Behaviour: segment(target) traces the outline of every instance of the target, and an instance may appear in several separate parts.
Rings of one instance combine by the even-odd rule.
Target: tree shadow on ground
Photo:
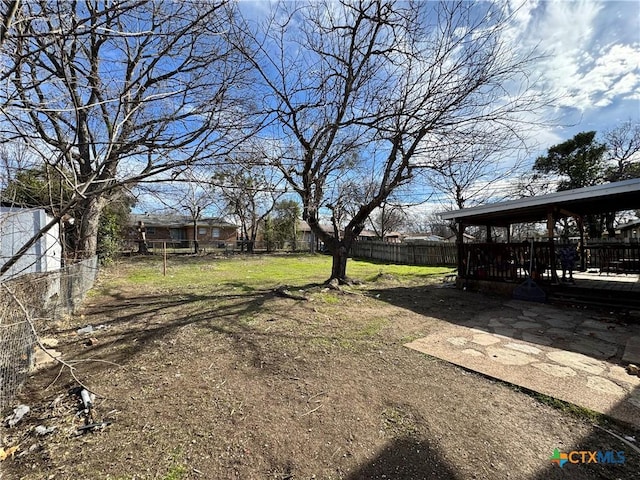
[[[527,342],[556,348],[589,356],[595,359],[620,363],[629,332],[640,332],[640,326],[627,325],[622,322],[610,321],[605,332],[591,331],[578,325],[583,311],[564,309],[557,307],[559,313],[565,313],[576,316],[576,323],[566,325],[566,336],[556,328],[548,328],[554,332],[553,344],[544,327],[535,327],[536,320],[522,317],[526,305],[555,308],[551,305],[520,301],[513,308],[507,305],[511,298],[483,293],[463,291],[452,288],[439,288],[436,293],[435,287],[416,286],[418,287],[396,287],[370,290],[370,293],[380,300],[425,316],[433,317],[451,324],[482,330],[523,341],[521,328],[511,328],[509,322],[514,323],[524,321],[533,324],[527,332]],[[494,313],[503,324],[499,331],[489,325],[489,313]],[[599,316],[596,311],[586,313],[588,317]],[[612,353],[611,344],[616,347]]]
[[[75,361],[91,360],[91,365],[85,364],[83,369],[97,370],[112,368],[114,364],[124,367],[140,355],[152,349],[158,349],[171,340],[173,334],[186,327],[193,326],[205,332],[223,336],[230,341],[236,354],[262,371],[266,371],[264,365],[272,364],[270,342],[277,341],[309,342],[318,339],[325,341],[340,341],[339,337],[319,333],[315,335],[302,335],[293,331],[284,331],[257,326],[250,321],[253,316],[267,312],[266,304],[277,299],[294,303],[299,301],[284,297],[275,289],[267,289],[246,291],[240,283],[233,291],[216,292],[209,294],[196,293],[137,295],[124,296],[116,294],[85,310],[85,323],[90,323],[96,328],[93,333],[78,337],[74,333],[80,325],[61,331],[69,340],[59,346],[70,352],[69,358]],[[316,287],[317,283],[293,287],[292,290]],[[91,336],[96,336],[97,343],[90,344]],[[304,320],[296,318],[287,318],[296,323]],[[54,374],[57,366],[53,365],[50,369]],[[277,321],[280,317],[267,320]],[[280,315],[279,309],[273,315]]]
[[[427,440],[405,436],[393,440],[387,443],[375,457],[348,475],[346,480],[364,480],[383,479],[406,480],[426,479],[443,480],[455,480],[464,478],[457,474],[452,466],[443,456],[437,447]]]

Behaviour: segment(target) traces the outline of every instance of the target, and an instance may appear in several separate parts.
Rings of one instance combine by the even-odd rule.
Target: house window
[[[175,228],[171,228],[170,231],[170,236],[173,241],[179,241],[185,239],[185,233],[183,229]]]
[[[212,228],[212,238],[220,238],[221,234],[220,228]]]
[[[206,235],[207,233],[207,228],[205,227],[199,227],[198,230],[198,235]]]
[[[146,227],[146,233],[149,235],[155,235],[156,232],[155,227]]]

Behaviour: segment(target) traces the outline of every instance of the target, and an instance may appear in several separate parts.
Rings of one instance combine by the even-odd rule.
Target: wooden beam
[[[463,246],[464,238],[464,231],[465,227],[459,219],[457,222],[457,240],[456,238],[458,257],[457,261],[458,265],[458,278],[463,278],[465,274],[464,263],[464,244]]]
[[[549,209],[547,215],[547,228],[549,248],[549,254],[551,273],[551,278],[552,282],[557,283],[559,281],[557,276],[554,237],[555,218],[554,213],[552,209]]]
[[[580,216],[579,214],[575,213],[565,209],[566,208],[560,208],[556,211],[560,214],[566,217],[574,217],[576,218]]]
[[[579,247],[580,263],[580,271],[586,271],[585,252],[584,226],[584,219],[581,215],[575,218],[579,229],[580,243]]]

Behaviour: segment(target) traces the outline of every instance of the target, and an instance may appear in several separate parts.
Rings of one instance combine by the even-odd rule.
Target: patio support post
[[[458,264],[458,278],[464,278],[465,273],[464,262],[464,247],[463,243],[464,237],[464,225],[458,220],[457,225],[456,239],[458,256],[457,262]]]
[[[508,245],[511,241],[511,230],[510,225],[507,225],[506,228],[506,239]]]
[[[491,227],[490,225],[486,225],[486,239],[487,243],[492,243],[492,236]]]
[[[580,271],[586,271],[585,252],[584,224],[584,219],[582,215],[575,217],[579,229],[580,243],[579,247],[580,265]]]
[[[556,268],[554,237],[555,218],[552,210],[549,210],[547,214],[547,224],[549,248],[549,256],[551,272],[551,281],[557,284],[558,278]]]

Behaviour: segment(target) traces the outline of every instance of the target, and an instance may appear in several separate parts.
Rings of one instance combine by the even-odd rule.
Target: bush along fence
[[[27,377],[30,370],[33,366],[38,343],[36,333],[46,332],[52,320],[74,312],[78,309],[86,294],[93,285],[97,276],[98,266],[97,257],[93,257],[55,271],[42,274],[26,274],[0,283],[0,412],[7,407]]]
[[[391,243],[379,241],[360,241],[353,244],[351,250],[351,256],[355,257],[400,264],[420,265],[431,266],[457,266],[457,248],[455,243],[441,242],[399,243]]]

